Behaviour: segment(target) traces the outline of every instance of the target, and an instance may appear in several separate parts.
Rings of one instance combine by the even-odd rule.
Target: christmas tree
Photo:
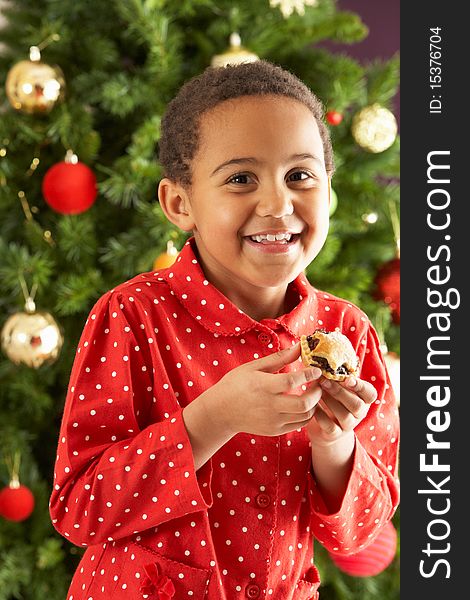
[[[0,253],[2,352],[0,360],[0,582],[0,599],[63,600],[82,551],[56,534],[47,513],[58,434],[68,380],[79,336],[91,306],[105,291],[141,272],[151,270],[171,246],[180,250],[187,236],[166,221],[155,196],[161,172],[158,160],[159,123],[165,107],[183,82],[205,69],[216,56],[220,62],[261,57],[289,69],[310,86],[325,104],[335,155],[330,233],[321,255],[306,270],[315,287],[349,299],[367,312],[392,356],[399,355],[399,214],[398,201],[399,143],[391,110],[399,75],[398,57],[362,66],[344,54],[333,54],[320,46],[326,40],[353,44],[368,34],[358,15],[340,11],[333,0],[248,0],[231,1],[193,0],[116,0],[112,2],[37,0],[12,0],[3,6],[5,24],[0,33]],[[384,571],[373,577],[352,577],[338,568],[318,543],[316,561],[322,575],[322,599],[368,600],[398,598],[398,555]],[[399,532],[398,513],[393,522]]]

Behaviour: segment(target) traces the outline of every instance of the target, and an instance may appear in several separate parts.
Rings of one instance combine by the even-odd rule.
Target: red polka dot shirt
[[[206,280],[191,237],[172,268],[141,274],[102,296],[93,308],[83,330],[72,370],[59,439],[50,510],[53,525],[66,539],[86,550],[70,586],[68,600],[190,599],[229,600],[264,598],[305,600],[318,597],[319,577],[313,562],[313,536],[331,551],[353,554],[370,543],[392,516],[398,504],[397,458],[398,454],[398,410],[379,348],[377,336],[364,312],[348,302],[313,288],[303,273],[288,286],[296,308],[281,317],[256,321],[241,311]],[[337,328],[349,337],[361,361],[360,377],[373,383],[379,396],[356,430],[354,465],[340,509],[334,514],[329,513],[315,485],[308,437],[302,429],[275,438],[238,433],[196,472],[191,449],[181,410],[234,367],[297,343],[301,335],[320,327],[330,330]]]

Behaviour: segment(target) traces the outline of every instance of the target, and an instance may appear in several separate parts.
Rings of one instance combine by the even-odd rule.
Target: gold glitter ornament
[[[36,312],[35,302],[29,297],[25,306],[25,312],[17,312],[10,316],[5,323],[1,332],[1,343],[3,351],[13,363],[26,365],[30,367],[37,368],[46,363],[54,362],[57,358],[63,344],[63,336],[57,323],[50,313],[41,311]]]
[[[11,68],[6,79],[6,94],[11,105],[14,109],[27,114],[45,114],[51,111],[54,106],[63,99],[65,92],[65,81],[63,73],[58,66],[52,66],[40,61],[40,49],[34,45],[30,50],[30,60],[20,61]]]
[[[358,145],[365,150],[372,153],[379,153],[384,151],[390,147],[395,141],[397,134],[397,122],[392,112],[379,104],[375,103],[360,110],[354,117],[352,122],[351,131],[353,138]]]
[[[247,50],[241,46],[241,39],[239,33],[233,32],[230,36],[230,45],[227,51],[212,58],[211,66],[216,67],[225,67],[228,65],[234,65],[244,63],[256,62],[260,58],[255,54]]]

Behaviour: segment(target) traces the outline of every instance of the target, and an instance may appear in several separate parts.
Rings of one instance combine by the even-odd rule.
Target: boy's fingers
[[[348,431],[353,430],[360,420],[361,416],[365,416],[368,407],[365,403],[361,401],[362,409],[357,415],[348,410],[343,403],[337,400],[325,392],[323,392],[323,400],[330,410],[336,422],[340,426],[343,431]]]
[[[298,343],[293,346],[276,352],[251,362],[252,365],[258,370],[271,373],[278,371],[283,367],[295,361],[300,356],[300,343]]]
[[[290,415],[289,419],[294,415],[300,415],[308,413],[313,410],[318,403],[322,399],[323,390],[317,386],[311,388],[299,396],[288,394],[283,394],[278,396],[275,406],[279,411],[280,413]]]
[[[359,419],[363,418],[364,414],[364,407],[370,405],[377,397],[377,393],[374,387],[368,382],[354,378],[349,378],[355,380],[350,383],[347,379],[343,384],[325,379],[320,381],[320,385],[330,396],[343,404],[346,409]]]
[[[311,367],[287,373],[275,374],[275,382],[272,389],[273,393],[281,393],[298,388],[300,386],[318,380],[321,376],[321,370],[316,367]]]
[[[361,398],[365,402],[369,404],[373,403],[377,398],[377,392],[375,388],[372,384],[367,381],[351,376],[346,379],[344,383],[345,387]]]
[[[320,406],[316,406],[315,417],[318,424],[325,434],[333,438],[341,435],[342,431],[339,425],[336,423],[330,417]]]

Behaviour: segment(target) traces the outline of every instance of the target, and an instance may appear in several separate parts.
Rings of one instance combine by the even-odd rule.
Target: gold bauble
[[[6,94],[11,105],[17,110],[28,114],[49,113],[57,103],[63,99],[65,91],[65,78],[59,66],[51,66],[39,60],[22,60],[11,68],[6,79]]]
[[[227,51],[212,58],[211,66],[216,67],[224,67],[228,65],[235,65],[243,63],[248,63],[257,61],[260,58],[255,54],[247,50],[241,46],[241,39],[238,33],[235,32],[230,35],[230,45]]]
[[[38,311],[31,312],[17,312],[9,317],[2,328],[1,337],[2,349],[11,361],[16,364],[24,364],[30,367],[37,368],[46,363],[54,362],[57,358],[63,343],[63,337],[57,323],[49,313]]]
[[[379,104],[375,103],[360,110],[353,118],[351,130],[354,139],[359,146],[365,150],[372,153],[379,153],[384,151],[390,147],[395,141],[397,134],[397,122],[392,112]]]
[[[167,242],[167,247],[166,252],[159,255],[155,260],[153,266],[153,270],[155,271],[172,266],[176,260],[178,255],[178,251],[171,240]]]

